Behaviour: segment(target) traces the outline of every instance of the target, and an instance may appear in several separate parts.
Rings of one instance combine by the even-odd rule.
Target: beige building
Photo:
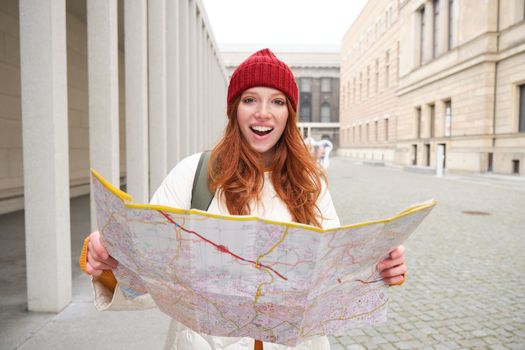
[[[342,51],[342,87],[349,82],[344,74],[353,65],[352,56],[346,59],[353,35],[366,32],[373,22],[385,17],[388,12],[380,9],[392,7],[395,34],[385,39],[384,45],[399,48],[398,74],[393,74],[393,100],[389,104],[375,100],[369,105],[379,108],[373,113],[378,117],[388,114],[395,117],[389,121],[391,141],[380,144],[352,137],[352,132],[347,132],[344,154],[370,159],[384,159],[401,165],[436,168],[438,151],[444,152],[444,166],[447,171],[458,172],[512,174],[525,175],[525,6],[523,0],[407,0],[403,1],[371,0],[343,40],[346,51]],[[350,103],[346,113],[342,113],[342,130],[352,130],[353,125],[362,121],[364,112],[358,112],[359,105]],[[374,48],[382,43],[380,38],[377,44],[368,47],[359,55],[367,57],[366,61],[373,62]]]
[[[296,47],[280,51],[275,51],[276,56],[289,65],[294,74],[299,91],[299,102],[298,107],[299,121],[298,126],[305,137],[311,136],[318,141],[322,139],[329,139],[337,148],[339,144],[339,110],[340,106],[339,99],[339,73],[339,54],[335,52],[328,52],[322,47],[308,47],[304,48]],[[240,63],[258,49],[251,51],[225,51],[220,53],[230,76]]]
[[[133,195],[136,202],[146,202],[174,164],[183,157],[210,147],[218,140],[225,124],[227,77],[201,0],[160,1],[74,0],[1,0],[0,5],[0,214],[25,209],[25,234],[28,306],[29,311],[58,312],[71,301],[70,197],[88,194],[90,189],[89,168],[93,167],[113,184],[125,183],[127,192]]]
[[[341,148],[338,153],[345,155],[358,158],[389,161],[394,161],[397,130],[396,126],[399,110],[399,104],[396,92],[398,84],[399,54],[399,3],[391,0],[373,0],[368,2],[363,10],[344,37],[341,47],[341,77],[340,140]]]

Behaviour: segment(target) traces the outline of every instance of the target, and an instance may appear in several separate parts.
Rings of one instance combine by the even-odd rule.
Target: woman
[[[324,175],[309,153],[296,126],[297,118],[296,112],[298,92],[294,77],[289,67],[281,61],[267,48],[253,54],[237,68],[231,79],[228,90],[228,124],[223,138],[212,151],[208,167],[209,187],[215,194],[207,210],[211,213],[233,215],[244,215],[249,214],[277,221],[293,221],[324,228],[339,227],[340,223],[327,188]],[[93,232],[88,238],[84,250],[87,260],[81,259],[85,264],[85,271],[93,276],[96,306],[100,309],[133,309],[155,306],[148,294],[127,301],[111,276],[101,278],[103,270],[113,270],[117,265],[117,261],[110,257],[100,241],[99,232]],[[152,198],[151,203],[189,209],[191,205],[193,181],[201,154],[195,154],[184,159],[171,171]],[[217,349],[240,350],[261,349],[263,344],[250,338],[213,337],[195,332],[172,320],[165,348],[206,350]],[[403,247],[399,246],[378,267],[385,282],[391,285],[403,283],[406,270]],[[294,349],[330,349],[327,337],[314,337],[299,345]],[[264,342],[264,350],[284,350],[290,347]]]

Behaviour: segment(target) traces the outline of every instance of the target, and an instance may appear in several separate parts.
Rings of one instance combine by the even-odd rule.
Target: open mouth
[[[260,136],[263,136],[268,134],[273,131],[273,129],[272,127],[262,126],[252,126],[250,127],[251,131]]]

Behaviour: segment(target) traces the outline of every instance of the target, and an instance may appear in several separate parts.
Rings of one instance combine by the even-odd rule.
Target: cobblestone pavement
[[[331,193],[343,224],[391,216],[414,203],[435,197],[439,204],[405,244],[409,272],[407,281],[403,286],[389,289],[390,299],[389,320],[380,326],[354,330],[344,335],[330,338],[333,350],[348,349],[525,349],[525,181],[506,181],[496,177],[447,177],[443,178],[407,172],[394,168],[361,165],[347,158],[333,158],[328,173]],[[465,214],[464,211],[474,211],[478,215]]]

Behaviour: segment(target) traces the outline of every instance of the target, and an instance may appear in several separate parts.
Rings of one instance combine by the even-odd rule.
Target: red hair
[[[275,156],[272,167],[271,181],[279,198],[286,204],[294,222],[321,227],[321,213],[316,203],[322,189],[322,179],[326,180],[324,173],[317,165],[304,143],[296,125],[297,115],[291,104],[287,99],[288,117],[286,126],[276,146]],[[240,100],[240,95],[234,102],[229,104],[227,112],[229,119],[224,136],[211,152],[208,170],[210,180],[210,189],[214,192],[219,188],[231,215],[250,215],[250,202],[260,200],[260,195],[264,182],[264,167],[261,156],[258,152],[252,149],[241,133],[237,120],[237,110]]]

